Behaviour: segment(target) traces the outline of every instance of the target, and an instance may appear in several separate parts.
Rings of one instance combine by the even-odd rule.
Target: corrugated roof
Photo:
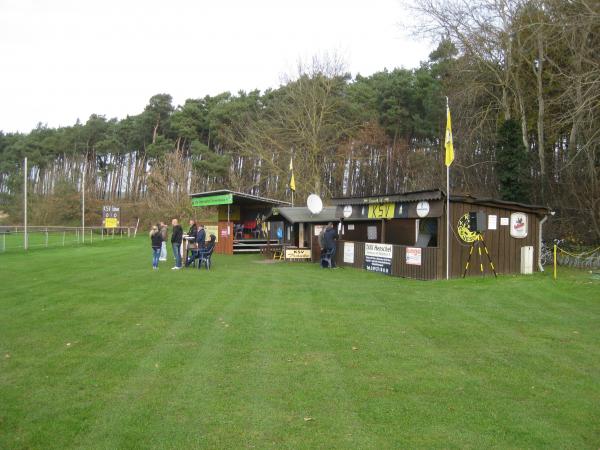
[[[274,208],[274,210],[269,217],[270,220],[277,220],[278,215],[282,217],[290,223],[324,223],[332,221],[337,221],[340,219],[336,215],[336,207],[328,206],[323,208],[323,210],[318,214],[312,214],[305,205],[304,207],[284,207]]]
[[[386,194],[375,196],[347,197],[339,197],[331,199],[331,203],[335,205],[353,205],[362,204],[385,203],[408,202],[415,202],[429,200],[439,200],[444,198],[444,193],[438,189],[426,190],[402,193],[398,193]]]
[[[450,202],[462,202],[483,205],[504,207],[507,209],[521,210],[525,209],[543,214],[549,214],[550,208],[539,205],[534,205],[517,202],[502,200],[491,198],[480,198],[469,195],[450,195]]]
[[[239,202],[248,203],[248,201],[254,201],[268,204],[273,205],[291,205],[291,203],[284,201],[267,198],[239,192],[225,189],[209,191],[198,193],[193,193],[188,195],[192,198],[199,198],[211,196],[228,194],[232,194],[234,203]]]

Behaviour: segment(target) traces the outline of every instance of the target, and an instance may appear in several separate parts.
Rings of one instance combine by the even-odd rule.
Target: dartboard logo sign
[[[457,227],[459,236],[464,242],[471,243],[475,241],[477,237],[477,233],[470,230],[469,223],[469,213],[462,215],[458,221]]]

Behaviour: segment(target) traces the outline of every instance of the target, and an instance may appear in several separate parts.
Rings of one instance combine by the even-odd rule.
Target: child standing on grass
[[[153,226],[150,232],[150,236],[153,253],[153,261],[152,265],[154,270],[158,270],[158,264],[160,256],[163,240],[162,236],[157,226]]]

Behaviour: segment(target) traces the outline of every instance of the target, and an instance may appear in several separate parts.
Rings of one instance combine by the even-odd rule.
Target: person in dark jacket
[[[325,249],[328,253],[330,257],[331,261],[331,269],[336,267],[335,261],[336,247],[336,241],[339,237],[337,231],[332,222],[329,222],[326,228],[323,238],[325,245]]]
[[[189,241],[188,243],[192,243],[195,240],[197,232],[197,228],[196,221],[192,219],[190,219],[189,223],[190,227],[188,231],[187,236],[188,236],[194,239]]]
[[[150,236],[153,253],[153,261],[152,265],[154,270],[158,270],[158,266],[160,255],[163,239],[158,227],[159,226],[153,226],[150,232]]]
[[[180,270],[182,266],[181,255],[181,246],[182,242],[183,230],[177,219],[172,219],[172,227],[171,242],[174,256],[175,260],[175,266],[171,269],[176,270]]]
[[[204,225],[200,224],[196,236],[196,242],[199,250],[205,248],[206,234],[204,227]]]
[[[186,267],[190,266],[199,256],[200,253],[204,251],[206,238],[206,233],[203,225],[199,225],[195,240],[196,244],[196,248],[190,249],[190,255],[186,261]]]

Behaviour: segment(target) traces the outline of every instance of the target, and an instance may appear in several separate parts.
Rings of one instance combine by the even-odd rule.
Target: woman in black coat
[[[150,232],[150,236],[153,253],[153,261],[152,265],[154,270],[158,270],[158,264],[160,256],[163,239],[161,234],[157,226],[153,226]]]

